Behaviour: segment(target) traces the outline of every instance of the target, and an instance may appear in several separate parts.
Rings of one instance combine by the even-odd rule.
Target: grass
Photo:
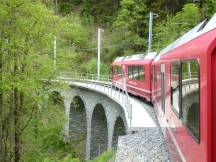
[[[115,153],[115,150],[111,149],[112,150],[109,150],[103,153],[99,156],[93,160],[87,161],[90,162],[107,162],[114,161],[116,151]]]

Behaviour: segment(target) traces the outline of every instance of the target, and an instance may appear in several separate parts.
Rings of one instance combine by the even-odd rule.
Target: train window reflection
[[[133,68],[134,67],[130,66],[128,68],[128,76],[131,80],[133,76]]]
[[[141,80],[145,80],[145,67],[143,66],[129,66],[128,69],[128,75],[129,79]]]
[[[182,91],[181,89],[182,95],[181,94],[182,100],[182,121],[197,140],[199,140],[200,136],[200,99],[199,94],[200,96],[199,81],[199,77],[200,79],[199,72],[199,64],[197,60],[192,60],[190,61],[186,61],[182,62],[181,67],[181,75],[182,81],[181,79]]]
[[[133,79],[138,79],[139,77],[139,75],[138,66],[133,66]]]
[[[114,74],[117,75],[121,75],[122,71],[121,72],[121,67],[119,65],[115,65],[114,68]]]
[[[145,73],[144,66],[139,66],[139,80],[144,80],[145,78]]]
[[[179,71],[180,69],[179,62],[174,62],[176,63],[172,63],[171,66],[171,103],[172,107],[176,113],[179,113],[180,108],[179,95],[180,94],[179,89]]]

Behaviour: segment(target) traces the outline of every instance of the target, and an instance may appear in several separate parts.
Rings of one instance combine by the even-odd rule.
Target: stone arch
[[[126,135],[126,130],[125,125],[123,120],[120,116],[116,119],[113,132],[112,143],[112,147],[116,149],[117,147],[118,141],[118,137],[121,136]]]
[[[91,123],[91,136],[90,153],[90,159],[92,159],[96,157],[102,153],[107,150],[108,146],[108,130],[106,114],[104,109],[102,105],[101,104],[97,104],[94,109],[93,111]]]
[[[75,150],[74,150],[78,155],[80,157],[83,159],[85,158],[86,142],[87,138],[87,127],[86,110],[85,105],[81,97],[79,96],[75,96],[72,101],[70,106],[69,121],[69,137],[72,145]]]

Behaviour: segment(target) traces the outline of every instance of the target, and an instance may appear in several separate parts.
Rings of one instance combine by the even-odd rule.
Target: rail
[[[128,121],[129,126],[131,126],[132,120],[132,105],[130,101],[130,97],[127,91],[122,88],[125,87],[121,85],[123,84],[117,83],[113,84],[112,79],[110,75],[102,75],[100,76],[100,80],[97,79],[97,74],[81,73],[61,73],[59,78],[57,79],[63,80],[69,82],[73,82],[84,83],[82,86],[96,90],[103,93],[107,95],[122,106],[123,107],[125,111],[126,117],[129,122]]]

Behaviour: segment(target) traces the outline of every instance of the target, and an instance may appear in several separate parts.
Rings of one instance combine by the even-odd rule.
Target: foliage
[[[204,5],[205,16],[208,17],[214,16],[212,15],[215,14],[216,10],[216,1],[214,0],[205,0]]]
[[[73,8],[73,12],[77,13],[82,16],[86,23],[88,24],[92,22],[92,21],[95,23],[100,25],[104,27],[109,25],[113,22],[114,18],[116,15],[120,4],[120,0],[111,0],[107,1],[93,0],[87,0],[83,1],[79,0],[61,0],[59,4],[60,12],[61,13],[64,15],[72,12],[71,8],[72,10]]]
[[[42,161],[48,157],[52,157],[58,159],[59,157],[63,157],[68,154],[69,154],[68,150],[70,150],[69,148],[69,144],[64,141],[64,134],[63,129],[62,129],[66,120],[64,112],[64,106],[62,103],[58,103],[54,102],[54,100],[49,99],[45,95],[43,101],[41,101],[40,109],[35,112],[35,115],[31,122],[25,131],[23,135],[23,161],[35,161],[33,160]],[[49,102],[47,102],[48,99]]]
[[[134,49],[135,51],[139,51],[144,50],[144,49],[146,46],[146,42],[148,27],[148,13],[149,11],[145,3],[144,4],[142,0],[123,0],[121,4],[121,9],[113,25],[113,28],[121,32],[124,31],[126,32],[127,38],[126,36],[127,42],[129,39],[129,42],[134,44]]]
[[[192,28],[197,25],[201,18],[201,14],[199,8],[194,4],[188,4],[184,6],[182,11],[178,12],[175,16],[167,16],[167,19],[161,23],[156,25],[154,29],[154,33],[156,33],[154,37],[154,49],[157,51],[161,49],[171,43],[186,32]]]
[[[64,15],[69,14],[73,11],[70,9],[76,9],[75,7],[81,4],[82,0],[60,0],[59,3],[59,7],[58,5],[59,11],[59,12],[63,14]]]
[[[166,18],[167,15],[175,15],[176,13],[181,11],[184,5],[192,2],[192,0],[154,0],[153,2],[149,1],[150,2],[147,2],[149,8],[151,8],[153,12],[157,13],[159,16],[158,20],[159,19],[161,21],[165,18]]]
[[[81,67],[83,72],[92,74],[96,74],[97,72],[97,59],[93,59],[95,58],[91,59],[88,63],[82,65],[84,66]],[[101,63],[101,73],[104,74],[110,74],[110,68],[107,64]]]
[[[84,64],[91,58],[92,54],[92,52],[90,52],[86,53],[84,49],[92,48],[92,47],[96,46],[96,44],[93,39],[92,41],[91,34],[88,28],[82,25],[80,18],[76,15],[74,13],[63,18],[61,26],[61,30],[58,35],[57,40],[57,70],[60,71],[75,71],[79,72],[80,70],[80,64]]]
[[[63,130],[65,119],[66,121],[62,103],[56,102],[62,100],[57,97],[54,103],[49,100],[49,90],[58,85],[49,82],[60,73],[66,71],[75,72],[97,73],[97,30],[98,26],[102,26],[105,30],[102,36],[101,74],[111,74],[110,64],[118,56],[134,54],[140,52],[144,53],[147,47],[149,11],[153,11],[160,16],[154,19],[153,38],[153,46],[154,50],[159,51],[199,23],[203,18],[212,16],[216,10],[216,1],[212,0],[200,1],[200,3],[191,3],[191,0],[120,0],[101,1],[99,0],[50,0],[0,0],[0,83],[0,161],[18,161],[73,162],[79,161],[78,152],[70,143],[65,142]],[[114,151],[108,151],[93,161],[106,161],[114,156]],[[53,61],[54,44],[54,37],[56,37],[57,43],[57,63],[55,67]]]
[[[115,154],[116,152],[112,149],[113,150],[109,150],[103,153],[99,156],[93,160],[87,161],[90,162],[108,162],[112,160],[114,160],[115,156]],[[69,155],[69,156],[64,157],[66,158],[60,159],[60,160],[53,157],[47,157],[41,162],[81,162],[80,160]]]
[[[114,160],[115,156],[115,150],[111,149],[113,150],[109,150],[103,153],[99,156],[93,160],[89,161],[90,162],[108,162],[112,160]]]
[[[66,156],[66,153],[73,155],[73,153],[67,151],[71,149],[68,143],[64,142],[63,133],[64,113],[64,109],[58,107],[54,108],[54,106],[50,107],[50,104],[46,104],[48,91],[52,87],[48,87],[49,83],[44,84],[41,79],[49,79],[54,77],[53,60],[52,56],[53,50],[53,39],[61,30],[61,25],[64,20],[54,14],[54,12],[46,7],[38,0],[34,1],[18,0],[2,0],[0,7],[0,21],[1,25],[0,38],[0,86],[1,84],[0,93],[0,124],[1,122],[0,129],[1,134],[0,141],[0,161],[41,161],[48,156],[51,156],[57,159],[60,159]],[[1,149],[3,145],[5,149]],[[77,44],[83,44],[79,42]]]

